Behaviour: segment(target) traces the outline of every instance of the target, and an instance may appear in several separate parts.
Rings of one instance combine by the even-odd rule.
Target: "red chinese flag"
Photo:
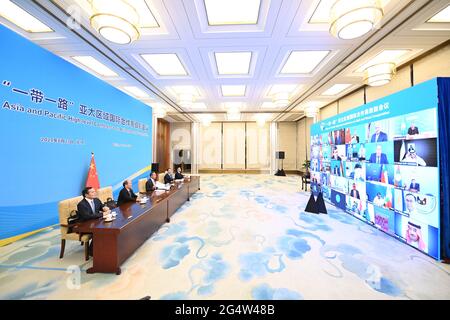
[[[100,185],[97,173],[94,157],[94,154],[92,153],[90,165],[89,169],[86,183],[86,187],[91,187],[95,189],[99,189],[100,187]]]

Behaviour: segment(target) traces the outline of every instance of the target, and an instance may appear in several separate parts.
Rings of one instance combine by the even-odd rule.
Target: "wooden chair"
[[[66,240],[76,241],[80,241],[82,246],[84,244],[85,256],[85,261],[89,260],[89,240],[91,239],[91,235],[87,234],[79,235],[80,234],[70,232],[69,228],[67,224],[67,219],[72,211],[77,209],[77,204],[84,198],[80,196],[60,201],[58,206],[59,212],[59,218],[61,234],[61,242],[60,259],[62,259],[64,255]]]
[[[107,186],[109,187],[99,188],[97,191],[97,197],[103,202],[101,203],[105,203],[109,197],[110,198],[113,199],[112,186]]]
[[[142,193],[146,193],[146,185],[147,179],[145,178],[143,178],[138,180],[138,192]]]

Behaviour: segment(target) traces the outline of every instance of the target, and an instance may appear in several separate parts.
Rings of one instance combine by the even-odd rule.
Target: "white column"
[[[276,122],[271,122],[270,125],[270,172],[271,174],[275,174],[277,170],[278,165],[277,162],[278,161],[275,156],[275,152],[277,151],[278,145],[278,129],[277,131],[278,123]]]
[[[306,117],[313,118],[313,123],[316,123],[318,119],[317,120],[319,109],[318,107],[314,105],[306,106],[304,110]]]
[[[191,122],[191,173],[194,174],[198,174],[199,160],[199,128],[200,124],[197,122],[193,122],[192,124]]]

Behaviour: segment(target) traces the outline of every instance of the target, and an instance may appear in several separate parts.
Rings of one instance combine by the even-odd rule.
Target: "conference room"
[[[2,188],[0,206],[0,300],[226,300],[259,301],[264,305],[269,300],[450,300],[450,153],[450,1],[439,0],[0,0],[0,134],[2,141]],[[281,316],[281,305],[274,315]]]

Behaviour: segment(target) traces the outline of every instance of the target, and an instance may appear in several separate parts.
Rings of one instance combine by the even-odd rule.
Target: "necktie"
[[[95,213],[95,207],[94,202],[95,201],[91,200],[89,201],[92,209],[92,212]]]
[[[381,157],[377,156],[377,164],[381,163],[380,162],[380,158]]]

